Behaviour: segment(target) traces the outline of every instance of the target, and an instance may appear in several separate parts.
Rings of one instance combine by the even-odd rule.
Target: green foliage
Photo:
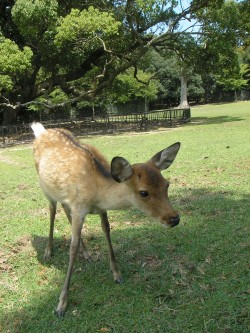
[[[84,38],[88,39],[94,37],[105,40],[108,37],[118,34],[118,30],[121,23],[116,21],[114,17],[111,13],[102,12],[98,9],[91,6],[86,10],[81,11],[77,9],[72,9],[70,14],[65,17],[61,19],[61,23],[57,29],[57,34],[55,38],[55,42],[59,47],[63,44],[70,43],[78,41],[85,42]]]
[[[141,68],[146,72],[150,73],[157,79],[158,95],[158,99],[165,98],[172,98],[176,99],[179,95],[179,67],[177,58],[173,52],[157,52],[153,49],[150,49],[147,53],[142,59],[140,63]]]
[[[42,103],[59,104],[68,101],[68,97],[67,96],[60,88],[57,88],[54,90],[45,98],[45,96],[41,96],[36,99],[36,102]],[[44,109],[44,105],[40,104],[32,104],[28,106],[28,109],[31,111],[41,111]],[[66,108],[65,105],[63,108],[64,110],[70,107],[69,104]]]
[[[0,36],[0,71],[1,75],[0,86],[0,90],[11,91],[15,85],[15,81],[30,70],[32,65],[31,62],[33,54],[30,48],[26,46],[21,50],[15,42],[4,38]]]
[[[240,68],[239,72],[236,72],[235,75],[232,75],[232,71],[227,69],[223,69],[223,74],[219,77],[217,79],[217,83],[222,86],[225,91],[235,90],[239,90],[247,86],[248,84],[250,68],[247,64],[239,64]]]
[[[172,89],[171,86],[176,85],[176,77],[185,76],[188,80],[188,94],[195,98],[204,96],[205,91],[202,85],[201,77],[206,77],[210,75],[212,83],[215,76],[217,79],[217,83],[225,90],[236,90],[247,86],[248,80],[246,73],[242,73],[243,64],[239,65],[237,45],[242,42],[242,22],[240,9],[240,5],[233,1],[228,1],[223,4],[222,2],[216,6],[205,9],[199,10],[196,17],[201,26],[201,30],[199,35],[181,34],[177,35],[176,39],[172,47],[173,53],[164,47],[158,47],[159,56],[152,61],[153,66],[158,66],[157,74],[162,86],[161,93],[161,97],[173,96],[173,91],[178,92],[180,87]],[[215,89],[210,86],[210,90]],[[165,63],[162,67],[161,62]],[[197,81],[198,74],[200,79]]]
[[[158,54],[155,50],[151,50],[142,58],[141,65],[145,71],[149,71],[151,73],[155,73],[154,76],[158,81],[158,100],[165,99],[174,103],[178,102],[180,95],[180,80],[181,70],[183,66],[182,60],[180,58],[178,53],[161,50]],[[188,94],[191,99],[202,99],[204,96],[204,90],[201,75],[196,74],[192,66],[186,66],[186,75],[188,75]],[[191,61],[191,56],[187,61],[187,63]],[[195,58],[192,58],[193,62]]]
[[[131,20],[134,24],[136,20],[140,24],[141,28],[145,28],[148,26],[152,26],[152,22],[157,22],[159,16],[163,19],[161,20],[167,22],[170,18],[174,18],[175,14],[174,10],[178,5],[178,1],[174,0],[137,0],[133,2],[133,8],[131,4],[128,4],[128,9],[130,6],[131,14]],[[165,24],[161,24],[162,27]]]
[[[68,100],[67,96],[60,88],[56,88],[55,90],[50,93],[49,97],[51,98],[53,104],[54,103],[56,104],[64,102]]]
[[[34,41],[39,40],[44,33],[50,28],[48,27],[55,25],[57,18],[58,2],[55,0],[16,0],[14,5],[12,9],[12,14],[13,20],[17,26],[21,34],[26,40],[30,42]]]
[[[191,76],[190,79],[188,86],[188,92],[189,100],[193,100],[196,99],[200,100],[204,98],[205,91],[203,85],[202,77],[200,75],[196,74]]]
[[[60,19],[60,23],[57,28],[54,43],[59,49],[60,53],[66,54],[66,57],[61,57],[67,66],[72,67],[72,64],[79,65],[97,49],[109,48],[112,43],[112,37],[117,36],[121,23],[117,21],[112,13],[104,12],[91,6],[86,10],[72,9],[68,15]],[[93,75],[90,73],[85,73],[89,76]],[[89,70],[93,73],[92,69]]]
[[[124,73],[118,75],[113,84],[109,97],[112,102],[119,103],[124,103],[135,100],[147,98],[149,100],[154,100],[156,97],[158,91],[157,84],[155,80],[150,80],[152,75],[139,70],[137,74],[137,80],[134,76],[134,69],[130,68]]]
[[[11,91],[12,90],[14,85],[12,80],[9,75],[4,75],[0,74],[0,93],[3,90],[7,91]]]
[[[240,14],[240,27],[239,32],[241,39],[242,44],[247,47],[248,46],[250,45],[250,23],[249,16],[250,8],[250,4],[249,0],[243,0],[238,3]]]
[[[139,8],[145,12],[146,13],[151,11],[154,10],[159,12],[162,8],[162,6],[167,6],[169,2],[178,4],[177,3],[176,1],[160,0],[162,1],[148,0],[137,0],[135,1]]]
[[[240,43],[240,34],[239,36],[240,29],[241,15],[239,9],[239,4],[234,1],[226,1],[220,9],[216,10],[210,9],[206,11],[205,16],[201,19],[204,23],[202,29],[204,33],[203,43],[209,54],[209,52],[214,55],[223,54],[227,57],[230,58],[235,49]]]

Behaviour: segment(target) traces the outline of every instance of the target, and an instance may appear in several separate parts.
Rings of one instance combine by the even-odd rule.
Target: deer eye
[[[140,196],[144,198],[150,195],[149,194],[147,191],[146,191],[139,191]]]

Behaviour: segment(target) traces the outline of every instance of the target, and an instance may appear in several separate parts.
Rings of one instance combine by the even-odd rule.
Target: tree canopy
[[[0,112],[4,110],[7,123],[9,114],[13,120],[20,109],[36,105],[49,109],[53,109],[70,105],[95,98],[105,91],[108,93],[116,80],[126,82],[125,71],[138,80],[138,62],[152,47],[163,46],[167,50],[178,50],[182,48],[182,40],[189,34],[198,35],[198,30],[202,33],[207,29],[212,29],[214,22],[219,21],[215,13],[223,4],[224,0],[195,0],[191,1],[161,0],[94,1],[70,0],[59,1],[55,0],[2,0],[0,5]],[[245,9],[248,5],[248,1],[243,1],[238,11],[243,13],[241,22],[242,29],[238,29],[242,40],[249,40],[249,35],[241,33],[250,24],[246,18]],[[199,28],[192,31],[193,22],[201,24]],[[219,41],[221,31],[218,27],[214,26]]]

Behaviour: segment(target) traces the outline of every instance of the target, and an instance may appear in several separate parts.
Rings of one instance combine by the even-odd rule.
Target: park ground
[[[94,261],[88,263],[81,259],[77,260],[71,285],[68,310],[64,318],[57,318],[54,313],[67,268],[70,237],[70,228],[60,207],[56,220],[54,255],[50,261],[44,261],[43,254],[48,236],[49,220],[47,203],[40,189],[35,171],[31,145],[21,145],[0,150],[0,209],[1,213],[0,228],[0,333],[31,333],[78,332],[155,333],[159,332],[174,333],[248,333],[250,329],[249,249],[250,179],[250,102],[239,102],[228,104],[206,105],[192,108],[192,123],[177,128],[145,133],[89,137],[85,140],[99,148],[110,161],[114,155],[123,156],[132,163],[147,160],[155,153],[177,141],[182,143],[181,149],[174,163],[164,174],[170,181],[169,197],[174,207],[181,215],[181,221],[178,227],[171,229],[164,229],[161,224],[146,217],[136,210],[110,212],[113,244],[124,280],[124,285],[114,285],[108,262],[108,251],[98,218],[94,215],[87,218],[84,235]]]

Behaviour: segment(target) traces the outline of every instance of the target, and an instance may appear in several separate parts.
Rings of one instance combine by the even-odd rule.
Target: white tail
[[[160,171],[169,167],[174,160],[180,147],[180,143],[176,143],[156,154],[145,163],[139,163],[132,165],[123,157],[114,157],[111,164],[91,145],[81,145],[70,132],[62,129],[51,129],[45,130],[42,124],[36,123],[32,125],[36,138],[33,149],[36,168],[39,176],[41,187],[50,204],[50,229],[48,245],[45,254],[45,258],[49,258],[52,253],[54,223],[56,211],[56,203],[60,202],[72,227],[72,237],[70,249],[70,257],[68,269],[64,285],[59,299],[59,303],[56,311],[59,316],[63,316],[66,309],[69,286],[75,259],[79,249],[81,254],[88,260],[89,256],[81,236],[81,231],[86,214],[93,213],[100,215],[102,227],[107,239],[110,257],[110,265],[115,281],[121,283],[122,277],[117,265],[111,241],[107,210],[136,207],[149,216],[156,218],[165,225],[176,226],[180,219],[178,214],[170,205],[167,194],[169,185],[168,181],[162,176]]]
[[[44,126],[41,123],[37,122],[33,122],[31,126],[32,129],[36,138],[40,136],[45,130]]]

